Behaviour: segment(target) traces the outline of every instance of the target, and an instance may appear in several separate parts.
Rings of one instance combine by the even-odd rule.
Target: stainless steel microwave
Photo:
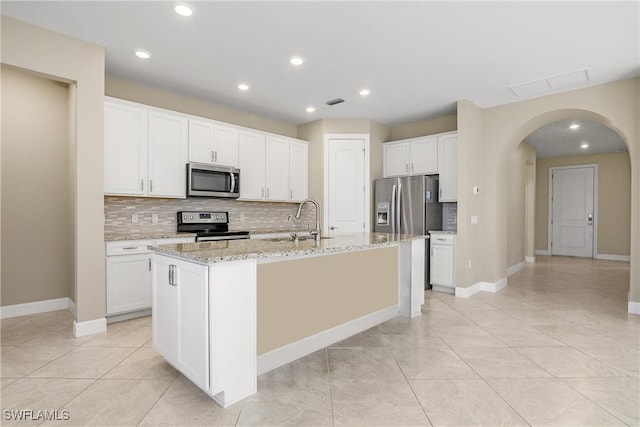
[[[234,167],[196,163],[187,163],[187,197],[194,197],[238,198],[240,195],[240,169]]]

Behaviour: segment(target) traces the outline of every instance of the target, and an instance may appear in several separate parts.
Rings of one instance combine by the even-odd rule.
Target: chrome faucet
[[[296,219],[300,219],[302,209],[305,203],[309,202],[315,205],[315,221],[316,219],[315,229],[310,231],[310,234],[315,237],[316,242],[319,242],[321,238],[320,215],[319,206],[318,202],[312,199],[304,199],[299,205],[295,217]]]

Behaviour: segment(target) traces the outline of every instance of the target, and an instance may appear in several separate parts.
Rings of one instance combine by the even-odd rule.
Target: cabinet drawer
[[[438,244],[439,245],[453,245],[454,239],[454,235],[440,234],[431,234],[430,236],[431,244],[434,245]]]
[[[154,240],[128,240],[124,241],[106,242],[106,256],[135,254],[146,253],[151,252],[146,248],[150,245],[153,245],[157,242]]]

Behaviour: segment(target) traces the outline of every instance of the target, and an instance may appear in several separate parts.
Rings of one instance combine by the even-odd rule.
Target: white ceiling
[[[640,9],[638,1],[612,2],[555,1],[551,2],[368,1],[280,2],[259,1],[190,2],[197,10],[189,19],[175,14],[170,1],[47,2],[1,1],[1,13],[107,47],[106,60],[108,74],[297,124],[324,118],[368,118],[390,126],[455,112],[455,101],[465,98],[485,108],[640,75]],[[526,83],[525,89],[547,84],[541,79],[586,69],[589,80],[518,97],[510,86]],[[144,48],[152,53],[151,60],[143,61],[132,55],[135,48]],[[297,68],[287,62],[292,55],[301,55],[307,62]],[[347,102],[329,108],[324,101],[343,97]],[[242,81],[252,86],[248,92],[239,92],[236,85]],[[365,99],[357,93],[366,86],[372,93]],[[317,108],[313,115],[304,111],[310,104]]]
[[[627,152],[627,146],[617,133],[607,127],[591,121],[581,120],[566,120],[551,123],[538,129],[525,138],[525,142],[534,148],[538,157],[547,157],[570,156],[592,154],[600,154],[614,152]],[[580,128],[574,129],[569,127],[575,124],[579,124]],[[587,148],[580,148],[584,144],[588,144]]]

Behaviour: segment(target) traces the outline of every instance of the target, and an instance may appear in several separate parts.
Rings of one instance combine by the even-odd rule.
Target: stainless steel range
[[[249,239],[249,231],[229,231],[228,224],[228,212],[200,211],[179,211],[177,214],[177,232],[185,232],[196,233],[196,242],[207,241],[226,240]]]

